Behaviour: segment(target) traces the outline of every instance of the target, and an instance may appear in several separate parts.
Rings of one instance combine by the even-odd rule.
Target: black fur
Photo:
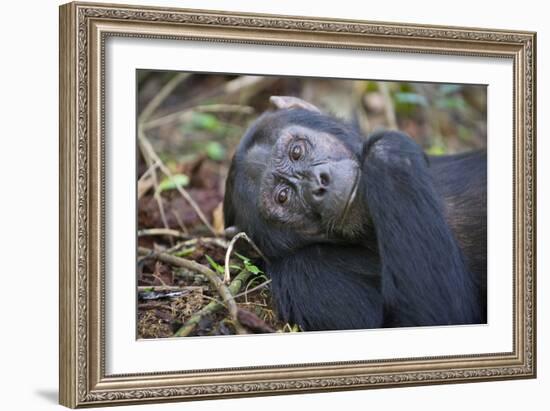
[[[299,324],[304,330],[318,330],[485,323],[486,318],[486,154],[481,152],[441,157],[426,157],[416,143],[400,132],[379,132],[365,140],[355,129],[331,117],[301,109],[290,109],[267,113],[252,125],[237,150],[229,173],[224,204],[226,226],[236,225],[239,229],[247,232],[270,259],[264,268],[272,280],[272,291],[278,314],[283,320]],[[351,242],[313,243],[288,227],[274,226],[263,220],[257,206],[259,191],[256,172],[261,175],[261,164],[245,164],[246,153],[254,146],[269,148],[277,137],[277,130],[289,122],[333,135],[350,149],[363,165],[358,197],[365,211],[359,238]]]
[[[384,323],[384,314],[383,301],[380,291],[380,279],[377,259],[371,259],[361,247],[330,245],[313,245],[299,249],[286,257],[274,259],[266,268],[272,279],[272,292],[278,313],[283,320],[298,324],[305,330],[328,330],[374,328],[381,327]]]

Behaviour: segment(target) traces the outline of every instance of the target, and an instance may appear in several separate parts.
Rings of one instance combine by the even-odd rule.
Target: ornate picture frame
[[[84,3],[70,3],[60,7],[60,382],[60,403],[71,408],[175,400],[191,400],[249,396],[496,380],[536,377],[536,33],[528,32],[322,19],[298,17]],[[434,55],[469,56],[506,59],[513,62],[513,240],[513,347],[512,351],[481,354],[350,361],[161,372],[108,375],[105,368],[105,208],[109,206],[105,200],[105,42],[112,37],[214,42],[275,46],[327,48]]]

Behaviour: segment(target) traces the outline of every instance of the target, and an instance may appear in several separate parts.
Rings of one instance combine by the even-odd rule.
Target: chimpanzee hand
[[[427,158],[422,149],[417,143],[405,134],[397,131],[382,131],[370,136],[365,143],[363,149],[363,167],[364,171],[371,170],[384,171],[390,177],[402,178],[405,174],[416,173],[419,167],[424,169],[427,165]]]

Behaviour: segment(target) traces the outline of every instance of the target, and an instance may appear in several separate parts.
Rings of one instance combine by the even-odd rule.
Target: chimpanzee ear
[[[278,109],[282,109],[299,108],[319,113],[322,112],[316,106],[299,98],[291,96],[271,96],[270,101],[273,106]]]

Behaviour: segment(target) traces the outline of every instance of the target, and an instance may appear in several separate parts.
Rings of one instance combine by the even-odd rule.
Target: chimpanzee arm
[[[381,291],[387,311],[392,313],[393,317],[388,325],[403,326],[472,323],[480,322],[480,304],[479,293],[466,266],[464,257],[445,219],[443,203],[435,189],[425,156],[420,147],[404,134],[397,132],[380,132],[370,137],[364,145],[363,178],[364,200],[376,233],[381,262]]]
[[[362,248],[331,245],[315,245],[302,248],[287,256],[270,261],[266,269],[272,280],[272,293],[279,316],[283,321],[298,324],[303,330],[334,330],[378,328],[383,326],[383,305],[379,290],[378,266],[375,258],[371,260]]]

